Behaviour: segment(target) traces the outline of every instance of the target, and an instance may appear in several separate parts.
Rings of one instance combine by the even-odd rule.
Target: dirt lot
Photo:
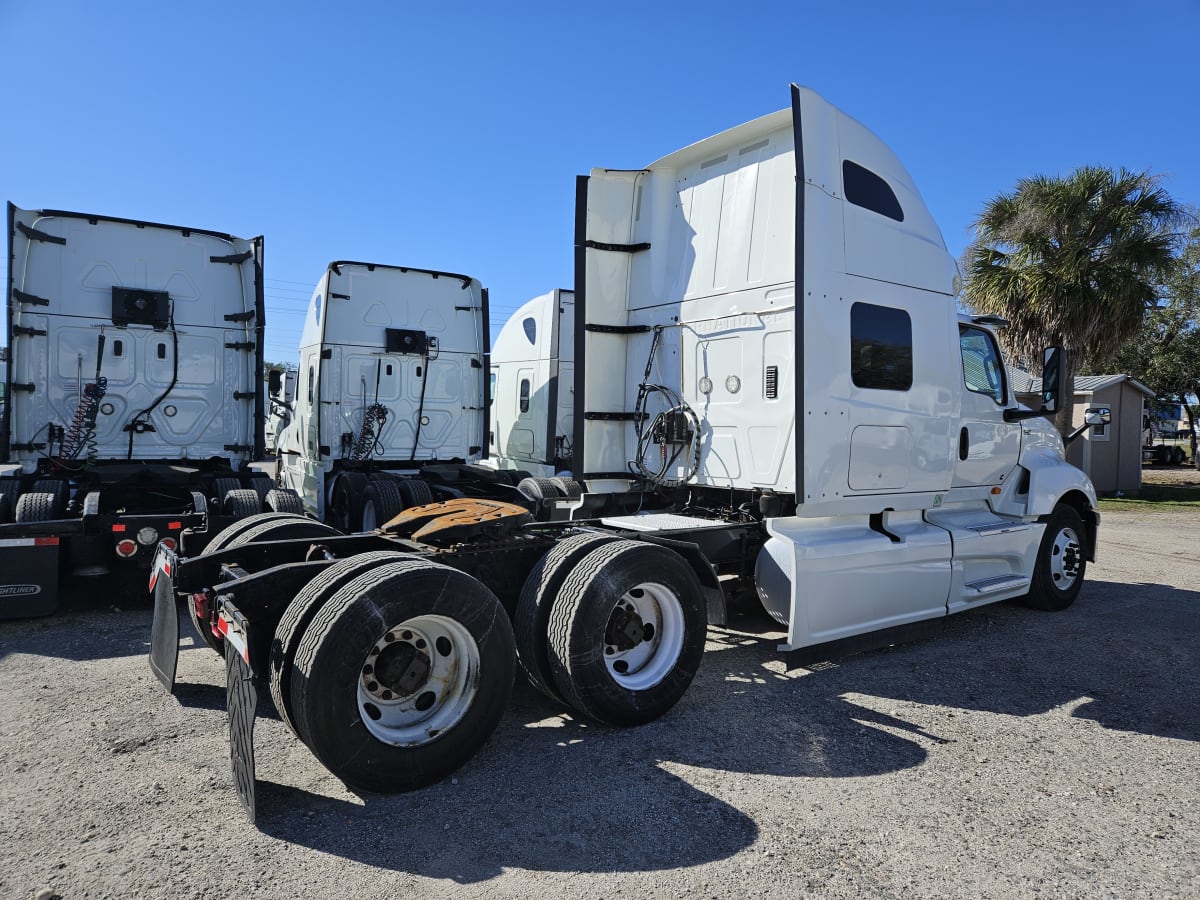
[[[1183,486],[1192,485],[1200,485],[1200,470],[1189,464],[1177,466],[1163,467],[1144,466],[1142,472],[1143,485],[1179,485]]]
[[[773,649],[779,635],[764,618],[741,617],[730,630],[714,630],[698,680],[677,710],[651,726],[621,732],[576,723],[522,682],[496,736],[453,780],[405,796],[356,796],[331,777],[274,717],[259,719],[260,831],[247,824],[233,792],[227,752],[222,663],[210,650],[191,645],[180,657],[180,697],[165,696],[146,666],[150,611],[133,600],[110,596],[39,621],[0,623],[0,896],[123,897],[548,896],[1195,896],[1200,872],[1200,568],[1196,560],[1200,512],[1106,515],[1101,554],[1076,605],[1064,613],[1046,615],[1004,603],[946,620],[915,642],[803,668]]]

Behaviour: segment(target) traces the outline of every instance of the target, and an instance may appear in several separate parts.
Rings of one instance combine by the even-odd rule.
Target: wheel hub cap
[[[372,735],[383,742],[397,746],[416,746],[431,741],[462,719],[476,697],[480,665],[479,647],[470,632],[457,620],[437,615],[426,615],[407,620],[388,631],[371,649],[362,663],[357,687],[359,708],[363,724]]]
[[[1078,537],[1072,529],[1064,528],[1057,535],[1052,549],[1050,561],[1051,577],[1054,584],[1060,590],[1068,590],[1080,574],[1082,558],[1081,549]]]
[[[645,690],[661,682],[673,669],[682,651],[686,628],[680,601],[670,589],[658,583],[643,583],[632,588],[623,595],[612,610],[604,634],[604,659],[610,674],[619,685],[629,690]]]

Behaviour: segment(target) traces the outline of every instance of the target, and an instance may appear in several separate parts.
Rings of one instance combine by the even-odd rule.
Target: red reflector
[[[126,531],[126,524],[113,524],[112,527],[112,533],[122,533]]]
[[[176,549],[176,541],[171,538],[163,538],[160,542],[161,545],[166,547],[171,550]],[[168,564],[164,564],[163,568],[169,575],[170,568]]]
[[[59,537],[39,537],[34,539],[34,546],[55,546],[59,544]]]
[[[115,549],[117,554],[123,558],[129,558],[136,554],[138,544],[134,541],[128,538],[118,542]]]
[[[168,522],[167,527],[168,530],[180,530],[182,527],[182,523],[178,521]]]

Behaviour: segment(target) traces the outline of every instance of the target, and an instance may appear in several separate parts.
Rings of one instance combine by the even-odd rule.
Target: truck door
[[[984,329],[960,324],[959,338],[963,377],[962,398],[962,416],[957,437],[953,487],[998,485],[1013,471],[1019,455],[1021,429],[1019,423],[1004,422],[1003,411],[1007,403],[1007,378],[1002,357],[992,334]]]

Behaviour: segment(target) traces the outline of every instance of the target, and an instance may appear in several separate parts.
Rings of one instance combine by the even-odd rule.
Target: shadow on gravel
[[[1040,715],[1062,706],[1074,706],[1072,714],[1111,729],[1200,742],[1200,593],[1158,584],[1133,585],[1090,580],[1075,605],[1062,613],[1044,613],[1006,602],[938,621],[935,635],[918,642],[867,652],[827,665],[810,665],[804,677],[788,679],[794,695],[789,705],[802,715],[795,724],[802,733],[826,720],[822,715],[806,723],[804,714],[823,704],[847,703],[842,695],[857,694],[951,708],[978,710],[1016,716]],[[876,721],[877,725],[904,729],[904,723]],[[759,670],[759,679],[783,677]],[[789,727],[786,720],[770,727]]]
[[[299,788],[259,781],[259,828],[268,835],[369,865],[467,884],[486,881],[513,867],[539,871],[580,872],[622,872],[655,871],[694,866],[733,856],[755,842],[759,831],[749,816],[665,771],[620,740],[584,741],[578,745],[554,739],[581,734],[583,729],[568,726],[566,735],[537,734],[528,742],[515,723],[508,738],[521,737],[520,745],[500,737],[453,779],[404,796],[362,795],[363,805],[313,794]]]
[[[258,825],[273,837],[365,864],[468,884],[484,882],[509,868],[564,872],[648,872],[694,866],[731,857],[756,842],[759,830],[740,797],[707,794],[708,769],[798,780],[774,783],[780,805],[805,808],[805,779],[864,778],[920,766],[949,735],[905,718],[906,704],[1030,717],[1061,709],[1109,729],[1200,742],[1200,593],[1159,585],[1089,581],[1075,606],[1063,613],[1044,613],[1004,603],[934,622],[925,638],[823,662],[777,653],[778,628],[762,615],[737,617],[729,629],[714,629],[699,674],[686,696],[665,718],[638,729],[616,730],[577,722],[519,678],[511,706],[491,740],[454,778],[408,795],[364,795],[359,802],[314,793],[322,777],[307,766],[296,771],[305,788],[260,780]],[[146,612],[86,613],[32,623],[0,623],[1,652],[41,653],[82,660],[146,652],[151,614]],[[207,709],[224,707],[223,689],[183,684],[183,703]],[[266,735],[260,744],[259,775],[289,780]],[[274,712],[267,700],[258,707],[265,717]]]
[[[177,680],[174,687],[173,695],[180,704],[191,709],[215,710],[224,712],[226,708],[226,691],[224,685],[182,682]],[[269,712],[269,703],[266,709],[260,708],[260,714]],[[214,660],[220,660],[215,655]]]

